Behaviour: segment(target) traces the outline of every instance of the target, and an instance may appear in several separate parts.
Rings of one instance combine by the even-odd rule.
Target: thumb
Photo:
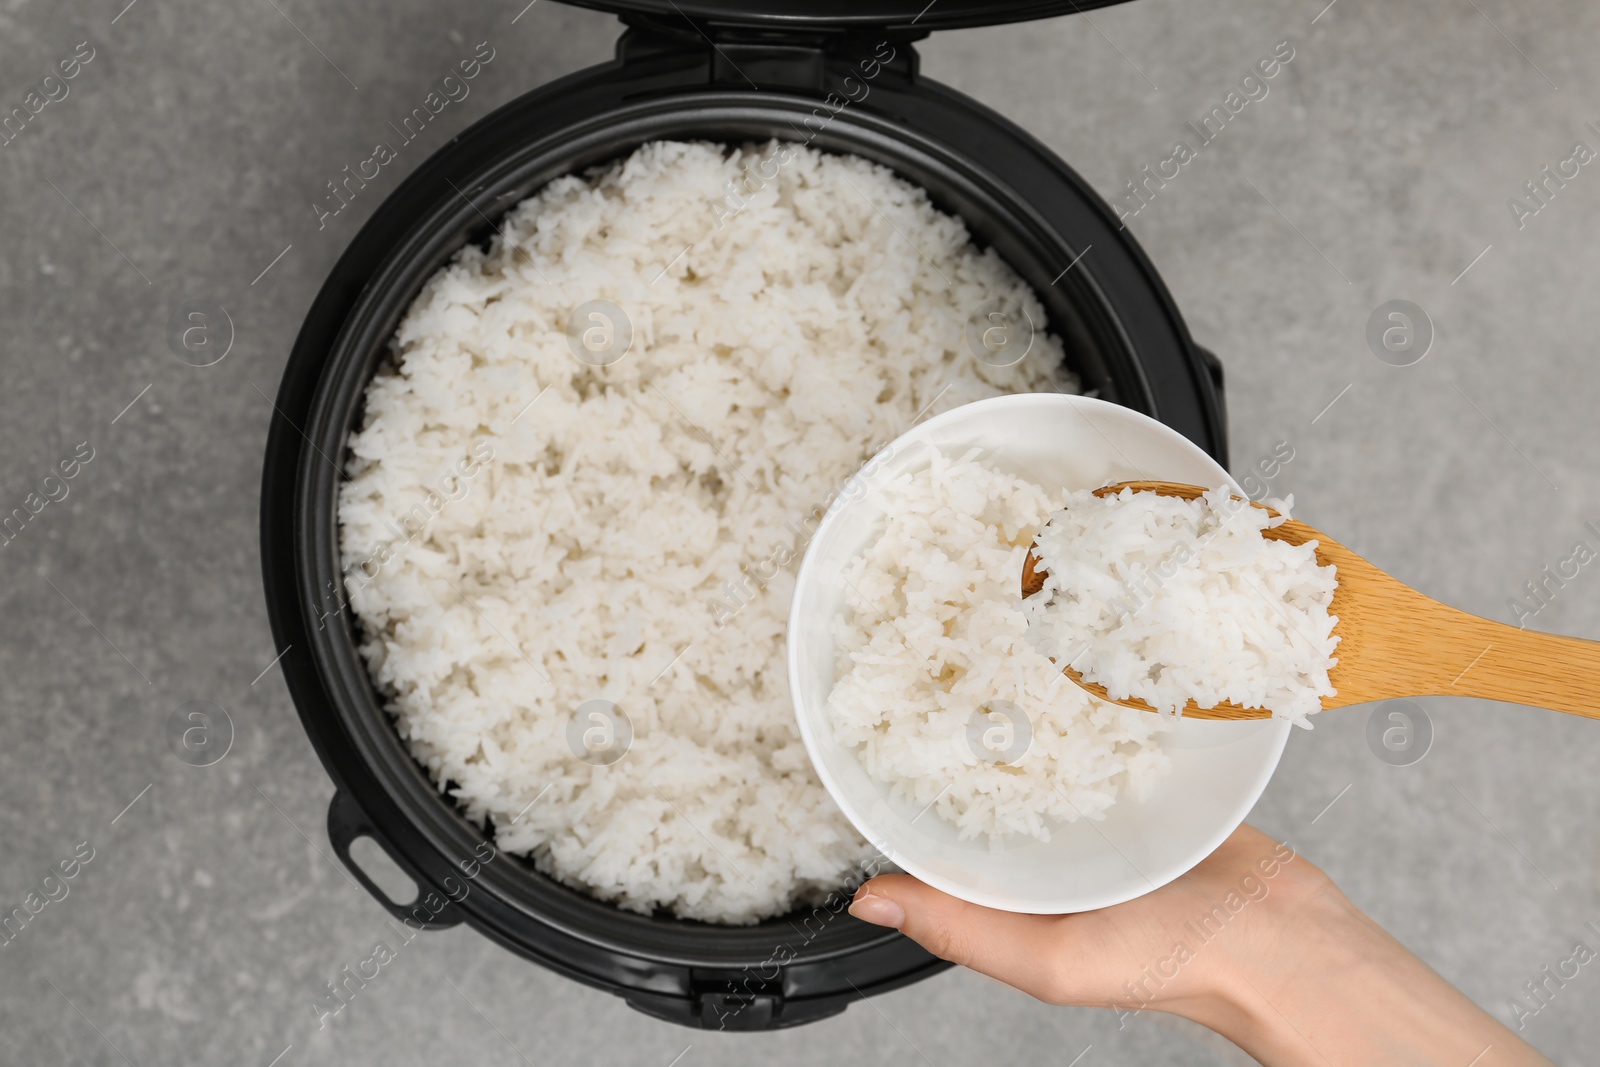
[[[1059,942],[1072,916],[1022,914],[988,908],[952,897],[905,874],[874,877],[859,888],[848,911],[862,921],[898,929],[936,956],[990,976],[1046,1001],[1054,999]]]

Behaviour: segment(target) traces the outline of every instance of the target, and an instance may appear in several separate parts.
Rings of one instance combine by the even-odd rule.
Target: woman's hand
[[[849,911],[861,920],[898,928],[936,955],[979,971],[1050,1003],[1111,1008],[1125,1019],[1149,1009],[1190,1018],[1224,1035],[1267,1065],[1438,1064],[1442,1067],[1496,1067],[1550,1062],[1457,991],[1359,911],[1315,865],[1251,827],[1241,826],[1212,855],[1179,879],[1128,903],[1094,912],[1052,917],[997,911],[960,901],[905,875],[878,876],[861,886]]]

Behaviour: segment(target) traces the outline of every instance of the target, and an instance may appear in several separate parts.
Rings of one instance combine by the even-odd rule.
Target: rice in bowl
[[[1141,800],[1170,767],[1158,740],[1167,723],[1160,717],[1098,700],[1065,677],[1057,665],[1032,643],[1019,583],[1029,546],[1064,494],[1007,474],[976,448],[954,458],[926,445],[926,464],[873,486],[874,506],[884,512],[876,538],[844,571],[846,613],[835,623],[836,679],[827,700],[827,716],[838,744],[854,751],[871,778],[888,786],[890,798],[952,822],[962,839],[982,839],[997,847],[1013,840],[1050,840],[1052,827],[1102,815],[1124,795]]]

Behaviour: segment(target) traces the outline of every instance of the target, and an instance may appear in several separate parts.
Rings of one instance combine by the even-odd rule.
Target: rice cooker
[[[305,318],[279,387],[264,465],[261,550],[268,607],[285,677],[305,729],[337,788],[326,822],[334,851],[383,908],[417,930],[466,924],[508,949],[580,982],[613,992],[642,1013],[695,1028],[759,1030],[799,1025],[839,1013],[854,1001],[923,980],[947,966],[896,932],[856,921],[844,910],[848,894],[750,927],[723,926],[625,911],[558,883],[522,859],[504,854],[436,788],[399,738],[358,653],[358,634],[343,596],[337,526],[338,472],[370,382],[406,309],[428,278],[464,245],[492,238],[500,215],[557,177],[619,159],[652,139],[701,139],[733,144],[781,139],[872,159],[926,190],[938,208],[963,218],[978,245],[993,247],[1037,293],[1083,387],[1171,425],[1227,464],[1221,365],[1192,340],[1160,277],[1108,205],[1065,163],[1007,118],[921,75],[915,43],[932,31],[1069,14],[1115,0],[988,3],[947,0],[784,0],[756,5],[716,0],[578,0],[618,15],[623,26],[614,59],[533,90],[471,126],[418,167],[374,213],[335,266]],[[393,902],[351,858],[351,844],[371,837],[420,887],[412,903]],[[735,208],[744,193],[734,186],[723,193]]]

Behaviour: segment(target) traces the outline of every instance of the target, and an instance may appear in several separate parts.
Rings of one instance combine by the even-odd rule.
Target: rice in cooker
[[[924,192],[868,161],[785,144],[744,147],[660,141],[593,172],[561,178],[509,212],[485,246],[467,246],[423,287],[398,328],[389,360],[368,387],[363,427],[351,437],[339,512],[346,581],[369,671],[411,752],[468,816],[556,879],[625,908],[724,923],[750,923],[817,900],[844,882],[869,851],[815,778],[794,722],[784,667],[784,630],[797,560],[836,490],[876,449],[931,413],[1003,392],[1074,389],[1058,341],[1039,330],[1025,359],[1005,368],[980,361],[962,338],[974,311],[997,299],[1045,324],[1039,300],[993,251],[976,248],[961,221],[935,209]],[[972,815],[982,827],[1028,823],[1021,815]],[[1105,787],[1093,787],[1076,802],[1093,809]]]

